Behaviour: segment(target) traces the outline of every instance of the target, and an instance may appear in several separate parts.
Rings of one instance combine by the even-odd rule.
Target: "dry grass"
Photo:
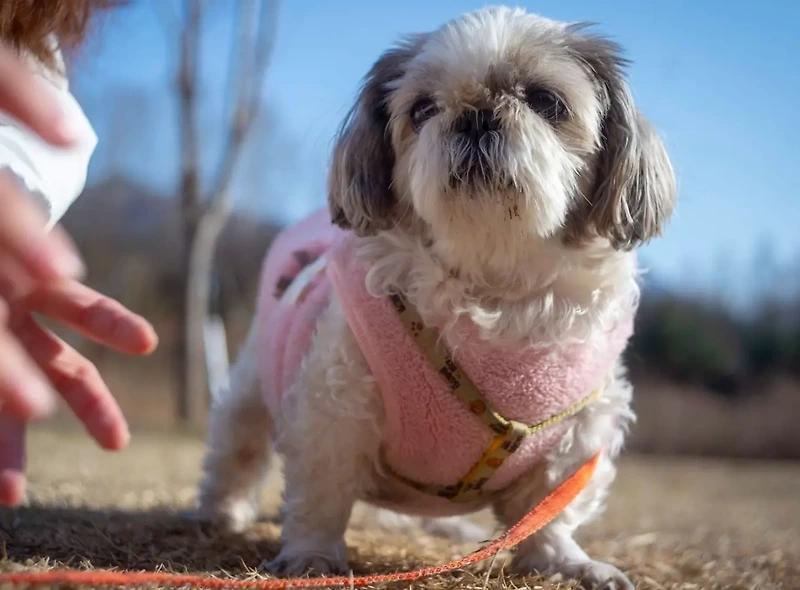
[[[31,436],[31,504],[17,511],[0,510],[0,537],[6,554],[0,569],[70,566],[81,567],[212,572],[242,575],[276,553],[279,527],[274,520],[279,484],[277,478],[265,503],[266,519],[242,538],[221,540],[203,526],[185,523],[175,516],[175,510],[191,506],[202,448],[200,441],[171,436],[139,435],[130,449],[117,457],[95,450],[85,437],[69,433],[37,432]],[[679,588],[800,589],[800,465],[792,463],[738,463],[632,457],[623,462],[607,514],[583,535],[589,552],[628,571],[641,589]],[[370,525],[370,511],[359,510],[347,539],[355,573],[384,572],[444,561],[474,548],[424,536],[382,531]],[[551,590],[560,587],[557,581],[504,577],[499,559],[486,577],[486,568],[430,579],[414,585],[418,589],[429,590],[530,587]]]

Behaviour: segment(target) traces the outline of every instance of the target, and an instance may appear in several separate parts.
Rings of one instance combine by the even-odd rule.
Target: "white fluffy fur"
[[[368,267],[367,288],[377,297],[399,288],[419,309],[424,319],[447,325],[465,315],[482,329],[483,338],[495,343],[523,342],[548,348],[587,340],[623,317],[638,300],[636,257],[632,252],[615,249],[602,233],[576,247],[563,237],[587,177],[602,173],[593,166],[602,149],[601,124],[610,100],[580,60],[549,45],[567,26],[516,10],[486,9],[448,23],[418,47],[400,76],[387,83],[391,146],[396,157],[391,181],[400,214],[392,228],[360,239],[359,255]],[[269,416],[255,382],[256,357],[252,337],[241,352],[229,393],[213,407],[200,512],[238,531],[255,517],[258,483],[267,469],[269,436],[286,461],[282,548],[269,570],[282,575],[302,575],[310,569],[323,573],[346,570],[345,531],[354,502],[379,496],[386,481],[379,460],[385,417],[381,396],[338,301],[334,299],[320,320],[307,357],[279,415]],[[614,462],[631,419],[631,389],[620,362],[613,381],[599,400],[579,413],[544,467],[471,509],[491,504],[504,527],[512,525],[570,473],[602,447],[603,457],[588,488],[549,526],[519,547],[513,568],[525,574],[558,572],[609,588],[633,588],[622,572],[589,558],[571,536],[578,527],[599,514],[615,473]],[[525,50],[539,57],[526,74],[559,90],[569,105],[571,120],[557,131],[511,96],[491,104],[504,122],[505,141],[490,148],[495,187],[448,183],[462,148],[449,130],[457,115],[481,100],[479,80]],[[434,80],[441,111],[417,133],[410,132],[406,114],[417,95]],[[332,202],[341,197],[345,213],[367,208],[345,201],[354,181],[331,181]],[[359,155],[345,145],[345,165]]]

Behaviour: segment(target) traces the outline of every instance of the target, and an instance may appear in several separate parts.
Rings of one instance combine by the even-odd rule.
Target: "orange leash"
[[[149,586],[208,588],[225,588],[267,590],[276,590],[290,588],[347,587],[361,587],[373,584],[395,582],[411,582],[423,578],[463,568],[494,556],[500,551],[513,548],[549,523],[574,500],[591,479],[600,456],[599,452],[556,488],[514,526],[490,544],[461,559],[439,566],[432,566],[406,572],[351,577],[351,576],[259,580],[220,579],[206,575],[179,574],[160,572],[125,572],[82,570],[61,570],[0,573],[0,586],[7,585],[30,586],[36,585],[63,586],[83,585],[124,587]]]

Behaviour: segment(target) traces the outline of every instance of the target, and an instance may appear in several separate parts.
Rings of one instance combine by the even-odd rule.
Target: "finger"
[[[5,301],[16,301],[32,291],[36,284],[22,268],[15,258],[0,252],[0,297]]]
[[[40,313],[65,324],[92,340],[129,354],[148,354],[155,349],[158,339],[152,325],[145,319],[129,310],[118,302],[76,281],[63,281],[58,283],[37,289],[26,296],[20,303],[29,311]]]
[[[70,146],[76,139],[68,126],[67,120],[52,92],[43,81],[37,78],[12,50],[4,46],[0,46],[0,110],[4,111],[27,126],[45,140],[58,146]]]
[[[8,327],[5,317],[6,311],[5,305],[0,301],[0,405],[3,411],[11,413],[21,420],[26,421],[44,417],[52,411],[54,404],[54,395],[43,375],[27,354]]]
[[[25,490],[25,476],[24,472],[25,462],[25,437],[26,423],[3,407],[0,411],[0,505],[11,506],[17,506],[23,502]]]
[[[75,247],[65,232],[59,226],[48,232],[46,228],[47,220],[41,210],[30,200],[23,197],[20,193],[20,188],[15,180],[4,172],[0,177],[0,249],[5,255],[17,260],[22,269],[37,280],[50,281],[66,278],[77,278],[82,276],[84,267]]]
[[[41,327],[28,313],[15,322],[14,327],[16,333],[34,360],[49,379],[54,389],[60,393],[76,416],[102,447],[112,450],[117,450],[125,447],[129,440],[129,431],[121,410],[93,364],[74,349],[50,332]]]

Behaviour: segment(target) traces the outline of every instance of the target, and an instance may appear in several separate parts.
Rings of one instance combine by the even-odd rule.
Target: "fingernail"
[[[127,447],[130,441],[130,432],[126,423],[119,433],[119,437],[115,446],[115,450],[121,450],[126,447]]]
[[[70,120],[63,111],[59,111],[55,119],[54,130],[57,136],[64,142],[68,144],[71,144],[77,141],[79,137],[79,133]]]
[[[48,252],[39,256],[45,263],[48,268],[49,273],[53,274],[55,278],[70,278],[78,280],[83,279],[85,272],[85,267],[83,262],[79,256],[74,252],[59,245],[55,245],[55,247],[48,248]]]
[[[128,323],[119,327],[119,339],[126,341],[126,347],[132,352],[138,354],[151,354],[155,349],[158,342],[158,338],[153,328],[149,323],[139,324]]]
[[[28,378],[22,389],[25,393],[27,402],[30,410],[35,418],[46,417],[53,411],[55,404],[54,396],[50,387],[39,380],[35,378]]]
[[[69,250],[60,250],[59,248],[55,262],[57,269],[66,276],[76,279],[83,279],[86,271],[85,265],[80,257],[75,253]]]
[[[63,105],[58,102],[58,98],[54,93],[49,116],[49,123],[51,132],[64,143],[69,145],[74,143],[79,139],[80,134],[74,123],[75,119],[69,116]],[[53,92],[49,88],[48,92]]]
[[[152,352],[157,342],[157,337],[152,327],[142,319],[136,320],[129,318],[120,318],[119,312],[98,307],[87,320],[88,326],[95,334],[113,341],[113,346],[132,354],[146,354]]]
[[[104,449],[115,451],[123,450],[127,445],[130,439],[130,435],[128,427],[123,418],[117,415],[109,416],[105,415],[97,420],[89,429]]]
[[[145,354],[152,354],[157,348],[159,344],[159,337],[156,331],[152,326],[148,325],[148,333],[146,341],[143,350]]]

